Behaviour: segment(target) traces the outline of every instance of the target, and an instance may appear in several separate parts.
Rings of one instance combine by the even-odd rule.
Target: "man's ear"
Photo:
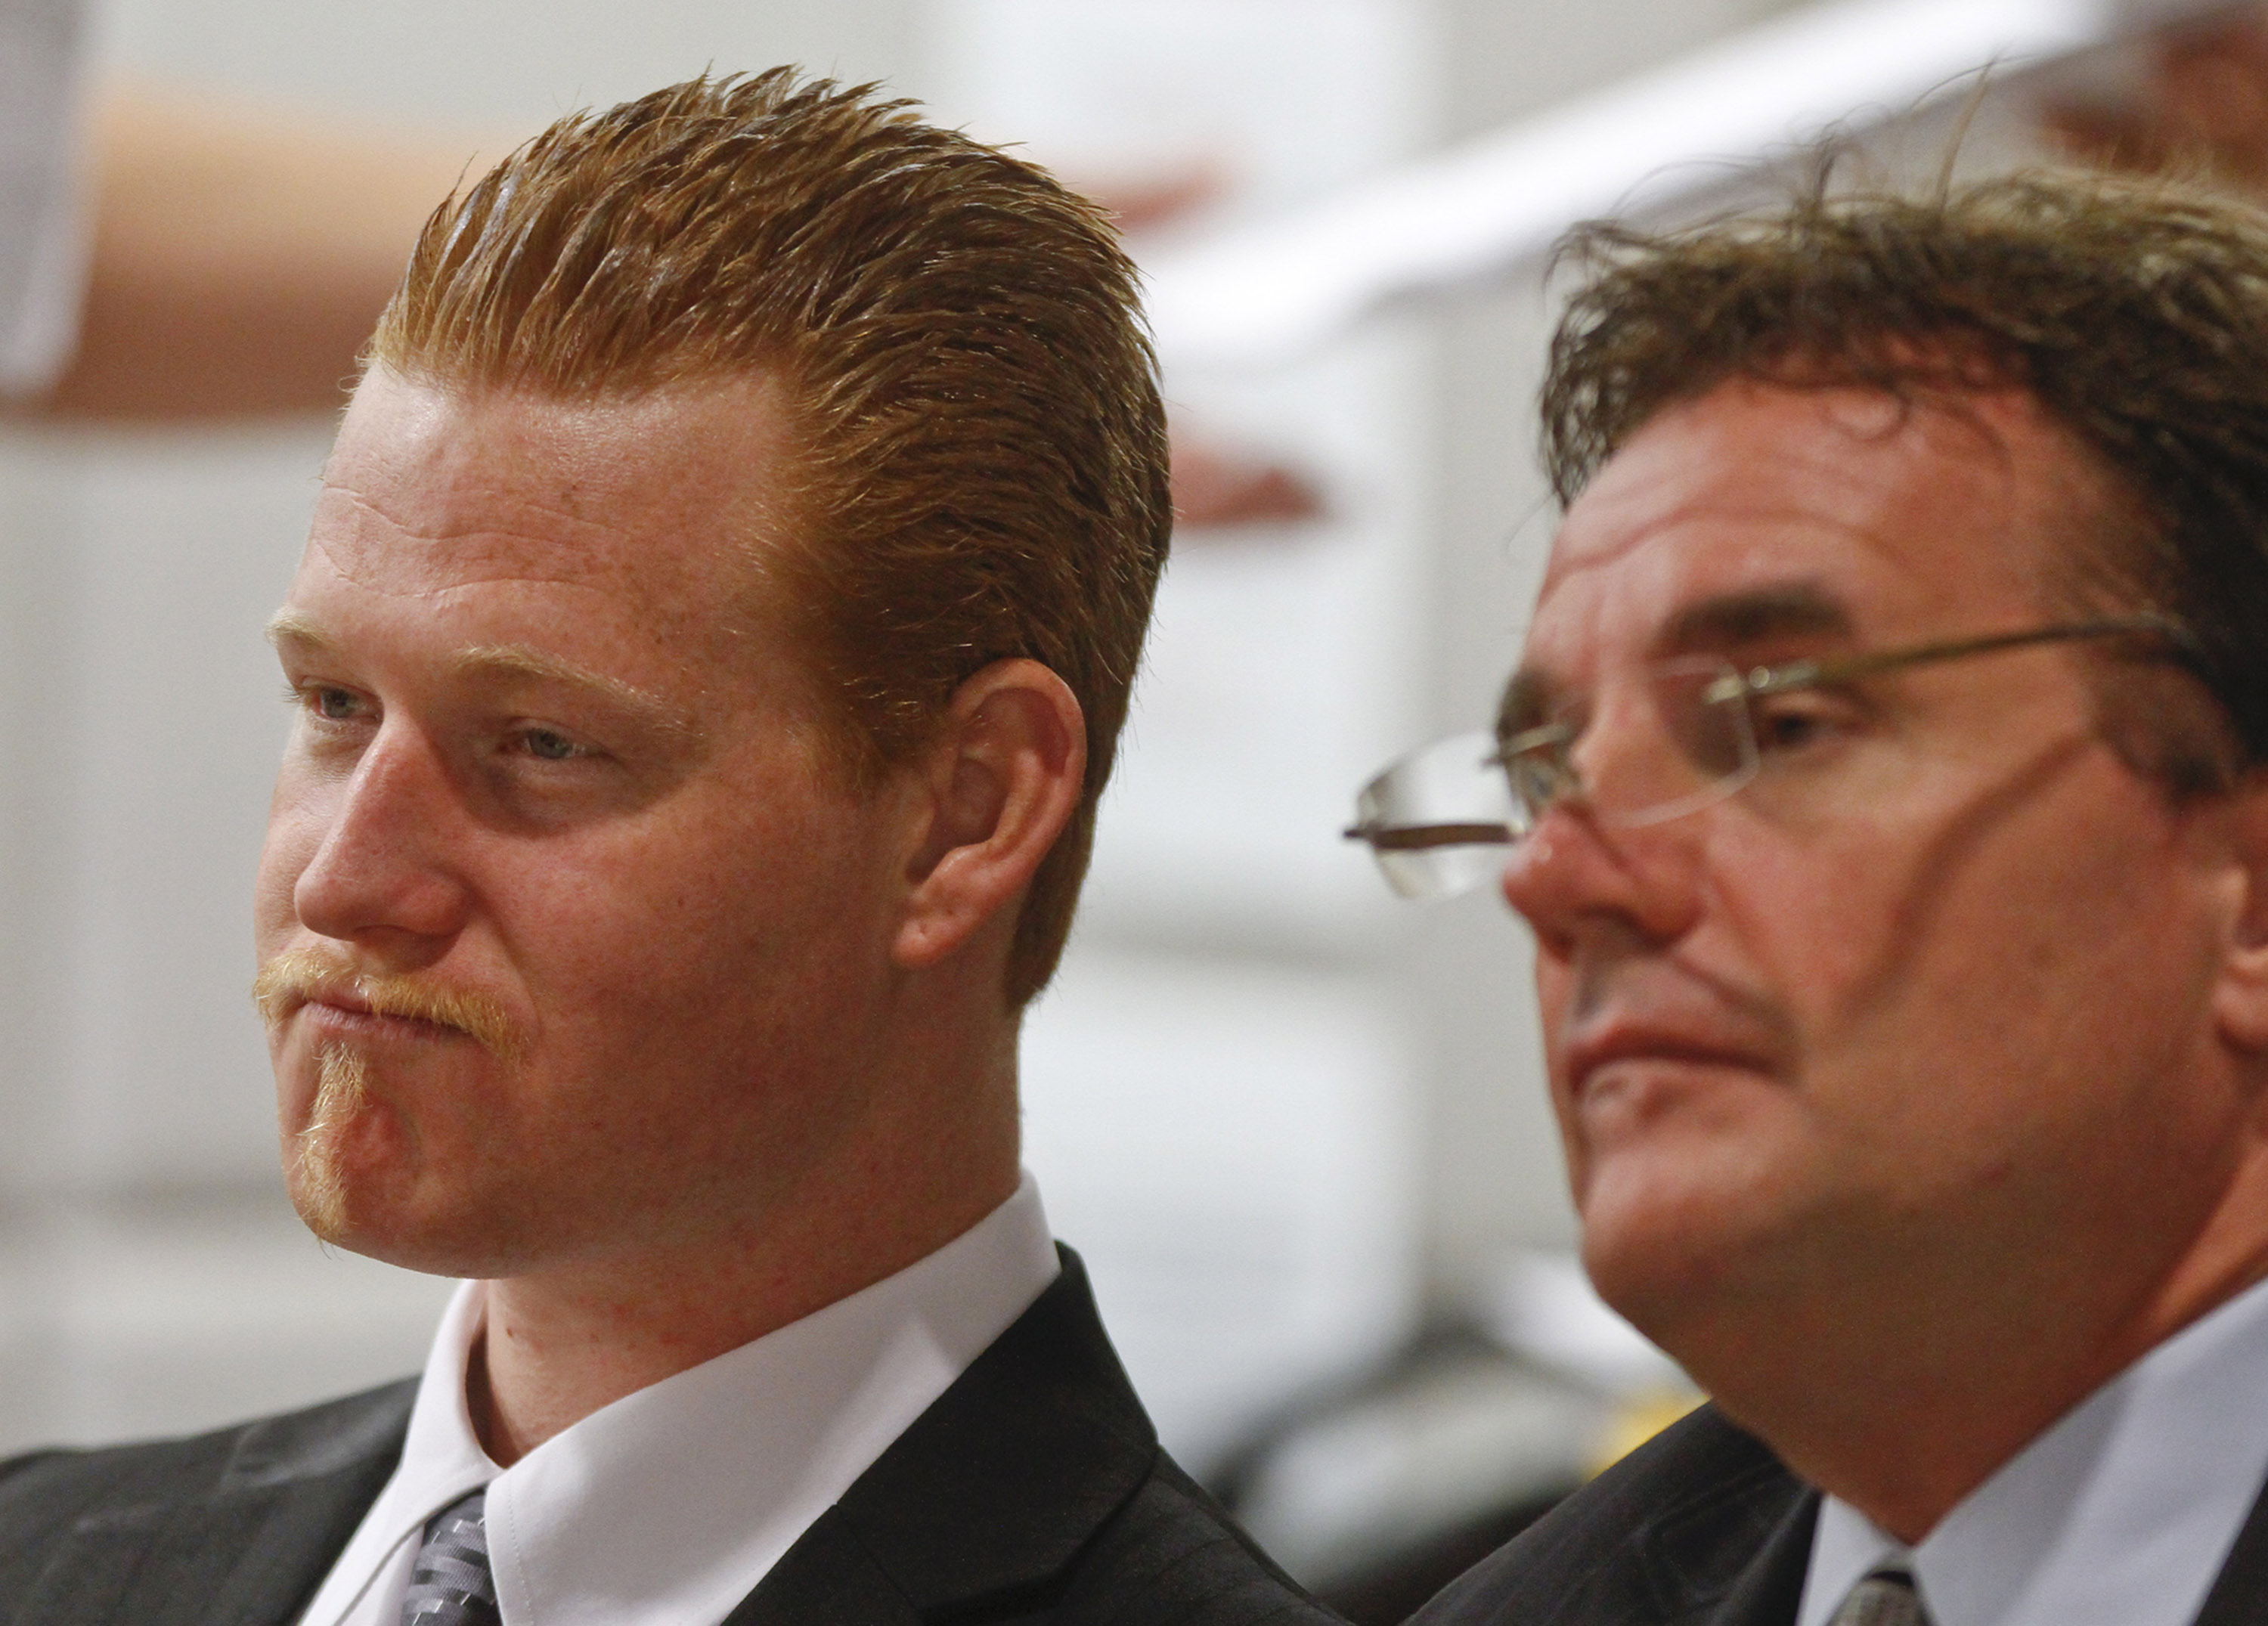
[[[922,758],[923,822],[906,869],[907,902],[892,949],[894,961],[909,969],[924,968],[951,955],[991,919],[1020,899],[1032,876],[1074,814],[1084,793],[1086,732],[1082,710],[1066,683],[1049,667],[1028,658],[995,661],[961,683]]]
[[[2213,994],[2213,1012],[2222,1035],[2230,1043],[2252,1053],[2268,1053],[2268,769],[2256,769],[2247,774],[2232,794],[2228,814],[2242,894],[2234,918],[2230,941],[2220,982]]]

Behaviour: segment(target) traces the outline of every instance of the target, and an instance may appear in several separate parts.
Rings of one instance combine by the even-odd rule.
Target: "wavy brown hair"
[[[1068,931],[1171,530],[1164,423],[1152,353],[1138,315],[1135,272],[1106,216],[1032,165],[918,120],[907,104],[779,69],[756,76],[694,79],[609,110],[565,117],[435,211],[365,360],[438,386],[596,400],[759,372],[784,386],[792,434],[792,544],[761,563],[798,618],[863,772],[905,757],[964,678],[997,658],[1028,656],[1057,672],[1085,709],[1088,766],[1080,809],[1035,876],[1016,929],[1006,993],[1020,1006],[1049,979]]]
[[[1833,194],[1825,164],[1789,206],[1653,235],[1608,222],[1578,228],[1561,252],[1582,275],[1557,331],[1542,399],[1543,462],[1556,494],[1567,503],[1650,417],[1736,376],[1793,386],[1857,384],[1904,394],[2021,386],[2095,455],[2134,500],[2136,524],[2109,515],[2098,538],[2074,540],[2073,568],[2132,605],[2167,614],[2194,639],[2184,656],[2220,703],[2244,766],[2268,762],[2268,222],[2247,204],[2181,182],[2051,171],[2006,176],[1915,196]]]

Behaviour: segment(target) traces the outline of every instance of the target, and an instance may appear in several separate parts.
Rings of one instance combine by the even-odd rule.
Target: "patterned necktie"
[[[1830,1626],[1928,1626],[1928,1618],[1921,1608],[1911,1573],[1903,1567],[1885,1565],[1870,1573],[1852,1588],[1830,1622]]]
[[[428,1525],[403,1603],[401,1626],[500,1626],[500,1615],[488,1554],[483,1517],[485,1487],[439,1512]]]

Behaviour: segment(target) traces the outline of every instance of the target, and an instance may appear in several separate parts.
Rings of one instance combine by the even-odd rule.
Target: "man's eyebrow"
[[[696,724],[681,707],[659,695],[538,649],[522,645],[484,645],[464,649],[451,658],[452,669],[462,677],[533,679],[589,691],[640,716],[651,725],[689,736],[699,732]],[[326,653],[337,651],[340,644],[308,616],[287,606],[269,619],[264,632],[271,644],[295,644]]]
[[[1793,636],[1849,636],[1855,629],[1848,607],[1816,585],[1800,583],[1712,596],[1685,607],[1669,619],[1655,640],[1655,655],[1668,656],[1734,649],[1770,638]],[[1506,737],[1538,725],[1558,692],[1558,681],[1545,668],[1529,666],[1517,670],[1507,681],[1498,705],[1498,733]]]
[[[674,703],[655,693],[540,650],[522,645],[484,645],[466,649],[453,656],[451,665],[460,675],[473,677],[513,677],[531,679],[595,692],[628,710],[641,713],[650,721],[689,732],[694,724]]]
[[[289,642],[323,651],[335,650],[336,644],[313,620],[296,609],[286,607],[274,613],[264,627],[263,636],[272,646]]]
[[[1855,627],[1848,607],[1817,585],[1796,584],[1712,596],[1687,606],[1668,620],[1656,640],[1659,654],[1672,655],[1741,646],[1769,638],[1797,636],[1850,636]]]

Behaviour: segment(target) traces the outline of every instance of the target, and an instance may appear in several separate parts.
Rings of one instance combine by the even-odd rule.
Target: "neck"
[[[491,1459],[504,1466],[606,1405],[754,1341],[903,1269],[966,1232],[1014,1193],[1020,1174],[1012,1017],[1003,1029],[972,1045],[932,1044],[926,1056],[907,1054],[891,1075],[905,1082],[881,1111],[861,1123],[821,1166],[797,1172],[759,1212],[703,1223],[681,1235],[487,1281],[484,1328],[468,1369],[468,1397],[476,1432]]]
[[[1862,1291],[1761,1300],[1722,1315],[1713,1334],[1697,1329],[1686,1365],[1728,1415],[1765,1440],[1799,1477],[1862,1511],[1880,1527],[1909,1545],[1918,1543],[1961,1501],[2075,1406],[2166,1339],[2268,1275],[2268,1165],[2243,1170],[2224,1202],[2171,1267],[2119,1295],[2102,1291],[2102,1256],[2068,1249],[2069,1269],[2020,1274],[2001,1260],[1980,1260],[1981,1269],[1943,1269],[1907,1293],[1869,1281]]]
[[[537,1446],[608,1404],[758,1339],[903,1269],[967,1231],[1014,1192],[1016,1176],[1012,1156],[987,1180],[965,1181],[953,1203],[938,1204],[919,1218],[845,1215],[848,1225],[783,1223],[763,1236],[722,1240],[677,1260],[645,1254],[570,1272],[506,1278],[486,1283],[484,1328],[468,1369],[468,1395],[476,1433],[491,1459],[507,1467]]]

